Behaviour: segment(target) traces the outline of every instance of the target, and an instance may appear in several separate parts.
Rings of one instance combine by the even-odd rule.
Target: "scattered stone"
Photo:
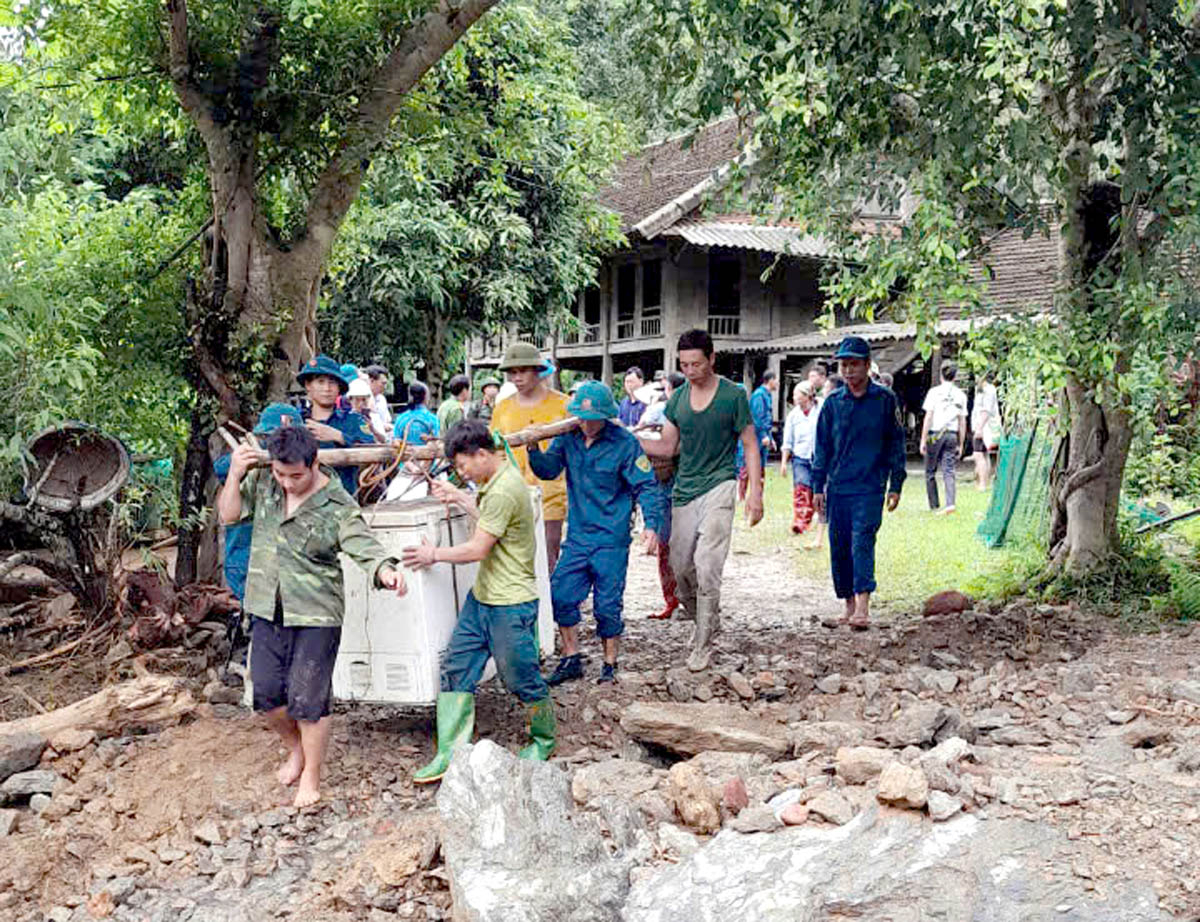
[[[1076,695],[1090,692],[1094,690],[1099,681],[1097,667],[1089,664],[1078,664],[1073,666],[1063,667],[1059,670],[1061,687],[1065,695]]]
[[[38,814],[43,814],[46,809],[50,806],[52,799],[50,795],[43,793],[35,793],[30,797],[29,806],[32,811]]]
[[[223,843],[223,839],[218,826],[215,820],[211,818],[205,818],[193,828],[193,838],[208,845],[219,845]]]
[[[59,731],[52,735],[49,740],[50,748],[61,755],[79,751],[96,741],[97,736],[94,730],[89,730],[68,728]]]
[[[847,784],[856,785],[865,783],[877,777],[888,763],[895,760],[895,754],[890,750],[873,747],[857,746],[838,748],[835,758],[835,769],[837,776]]]
[[[747,700],[755,698],[755,692],[751,685],[750,681],[739,671],[735,671],[730,673],[727,678],[727,682],[732,690],[741,698]]]
[[[893,761],[884,768],[879,777],[879,784],[876,796],[881,802],[918,809],[924,808],[928,800],[929,790],[928,781],[922,769],[909,767],[898,761]]]
[[[19,814],[17,810],[5,809],[0,809],[0,838],[4,838],[11,834],[16,827]]]
[[[47,740],[39,734],[28,732],[0,735],[0,783],[15,774],[36,767],[47,744]]]
[[[720,704],[703,704],[636,702],[626,708],[621,719],[621,727],[629,735],[685,755],[693,755],[707,750],[753,752],[760,752],[780,759],[789,752],[791,746],[786,727],[774,721],[752,715],[736,706]]]
[[[977,738],[977,732],[957,707],[947,707],[945,720],[934,735],[934,742],[940,743],[947,739],[958,737],[969,743],[975,742]]]
[[[866,699],[871,700],[878,696],[882,688],[882,680],[880,675],[874,671],[861,674],[860,679],[862,684],[863,694]]]
[[[719,798],[699,768],[686,761],[673,765],[668,774],[668,794],[674,802],[677,813],[685,825],[703,833],[713,833],[721,826]]]
[[[838,673],[831,673],[818,680],[815,684],[817,690],[824,694],[833,695],[841,693],[843,686],[843,681],[842,676]]]
[[[1049,744],[1050,740],[1042,733],[1032,727],[1021,725],[1001,727],[990,732],[988,739],[993,743],[1000,745],[1019,745],[1040,746]]]
[[[51,770],[38,769],[13,773],[0,786],[0,803],[9,803],[27,798],[37,793],[50,794],[60,779],[58,774]]]
[[[846,798],[834,791],[823,791],[807,803],[807,808],[810,813],[837,825],[844,825],[852,820],[855,815],[855,809]]]
[[[1193,773],[1200,772],[1200,744],[1192,744],[1180,747],[1176,754],[1176,766],[1180,771]]]
[[[688,702],[692,700],[693,696],[693,690],[691,685],[685,681],[673,677],[667,681],[668,695],[677,702]]]
[[[928,598],[923,605],[922,612],[923,617],[930,617],[960,613],[973,607],[974,603],[970,597],[958,591],[948,590],[936,594]]]
[[[687,858],[700,849],[700,841],[693,833],[672,823],[660,823],[657,830],[660,847],[665,851],[669,851],[682,858]]]
[[[929,791],[927,805],[930,817],[936,822],[943,822],[962,810],[962,804],[959,799],[939,790]]]
[[[571,789],[574,800],[580,804],[585,804],[601,796],[613,795],[629,800],[640,794],[653,790],[658,784],[663,774],[646,763],[624,759],[607,759],[603,761],[582,766],[576,770],[571,782]]]
[[[794,754],[800,756],[814,750],[832,752],[841,747],[851,746],[861,742],[865,738],[874,737],[874,729],[866,725],[839,721],[823,721],[801,723],[793,729],[791,736]]]
[[[104,656],[103,660],[104,666],[112,666],[133,655],[133,649],[127,641],[123,639],[112,646]]]
[[[779,818],[785,826],[796,826],[806,824],[809,814],[809,808],[805,805],[797,803],[786,806],[779,814]]]
[[[628,892],[630,867],[648,857],[652,844],[645,833],[615,836],[606,841],[593,825],[582,829],[571,822],[571,797],[567,775],[553,764],[520,759],[490,741],[459,747],[436,795],[443,833],[442,849],[449,879],[455,919],[464,922],[612,922],[618,918]]]
[[[767,832],[773,832],[781,827],[781,821],[774,810],[768,806],[759,804],[748,808],[740,812],[729,824],[729,828],[737,832],[747,834]]]
[[[694,696],[697,701],[704,702],[710,701],[714,697],[714,693],[710,685],[706,684],[701,684],[694,690]]]
[[[1001,708],[988,708],[977,712],[970,717],[970,724],[975,730],[981,732],[986,732],[1011,725],[1013,720],[1009,712]]]
[[[725,783],[722,790],[721,805],[735,815],[749,806],[749,795],[744,781],[739,777],[734,777]]]
[[[1124,725],[1130,723],[1138,716],[1138,712],[1130,710],[1109,710],[1105,715],[1107,720],[1114,725]]]
[[[1200,706],[1200,681],[1194,680],[1179,680],[1171,684],[1168,689],[1168,697],[1173,700],[1189,702]]]
[[[946,720],[947,713],[945,708],[937,704],[921,702],[911,704],[901,709],[900,713],[891,721],[883,726],[878,736],[894,748],[902,748],[910,745],[919,746],[933,741],[936,734]]]

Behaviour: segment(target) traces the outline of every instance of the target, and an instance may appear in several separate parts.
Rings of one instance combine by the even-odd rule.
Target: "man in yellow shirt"
[[[517,393],[499,402],[492,413],[491,430],[507,435],[533,425],[546,425],[566,418],[567,395],[551,389],[546,380],[538,376],[545,366],[538,348],[529,343],[514,342],[508,348],[499,367],[517,389]],[[550,481],[540,481],[530,469],[525,446],[511,448],[526,482],[541,487],[543,499],[543,514],[548,567],[553,571],[559,555],[567,509],[565,473]]]

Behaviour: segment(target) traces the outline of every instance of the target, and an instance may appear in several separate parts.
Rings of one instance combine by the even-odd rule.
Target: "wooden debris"
[[[67,730],[92,730],[100,737],[117,735],[133,729],[151,729],[173,724],[197,710],[198,704],[180,680],[154,675],[127,681],[106,688],[76,703],[40,714],[0,724],[0,736],[31,731],[49,739]]]

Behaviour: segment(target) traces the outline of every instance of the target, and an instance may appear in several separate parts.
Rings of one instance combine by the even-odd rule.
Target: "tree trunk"
[[[179,530],[175,577],[176,586],[181,587],[197,581],[200,550],[205,527],[198,517],[205,505],[205,485],[212,472],[208,448],[208,437],[212,424],[199,399],[191,410],[190,432],[180,484],[180,518],[185,523]]]
[[[177,723],[197,710],[197,703],[181,681],[172,677],[148,675],[106,688],[76,703],[41,714],[0,724],[0,736],[28,732],[36,733],[48,739],[68,730],[94,730],[100,739],[138,729],[157,729]]]
[[[1070,429],[1066,444],[1066,464],[1052,482],[1051,562],[1069,575],[1080,576],[1104,564],[1119,548],[1117,517],[1124,471],[1132,436],[1129,413],[1126,409],[1100,406],[1079,382],[1071,382],[1065,390],[1070,414]]]

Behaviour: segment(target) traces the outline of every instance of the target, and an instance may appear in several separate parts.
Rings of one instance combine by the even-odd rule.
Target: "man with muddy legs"
[[[869,626],[870,595],[876,588],[874,576],[876,534],[881,524],[883,507],[895,511],[905,476],[905,439],[895,394],[869,379],[870,346],[863,338],[851,336],[843,340],[836,354],[845,384],[827,397],[818,415],[812,474],[814,507],[828,519],[832,576],[837,597],[845,601],[844,622],[859,630]]]
[[[713,640],[719,630],[720,591],[723,569],[730,543],[737,491],[736,448],[741,443],[749,476],[745,516],[753,527],[763,516],[763,485],[759,446],[745,390],[715,373],[712,339],[705,330],[689,330],[678,341],[679,365],[688,382],[673,394],[666,407],[662,436],[656,443],[646,439],[642,447],[655,456],[668,458],[679,455],[673,498],[670,563],[677,579],[679,600],[696,621],[687,662],[688,669],[699,673],[710,666]]]
[[[277,430],[266,439],[271,461],[270,473],[254,469],[255,453],[248,445],[240,445],[232,455],[228,477],[217,501],[222,523],[254,522],[244,604],[252,622],[250,667],[254,706],[281,737],[290,754],[277,774],[281,785],[299,783],[293,806],[306,807],[319,801],[321,768],[329,736],[332,674],[344,611],[344,588],[339,553],[344,553],[373,577],[376,586],[390,588],[403,596],[407,587],[395,561],[372,536],[360,510],[332,470],[318,467],[316,438],[305,428],[290,425]]]

